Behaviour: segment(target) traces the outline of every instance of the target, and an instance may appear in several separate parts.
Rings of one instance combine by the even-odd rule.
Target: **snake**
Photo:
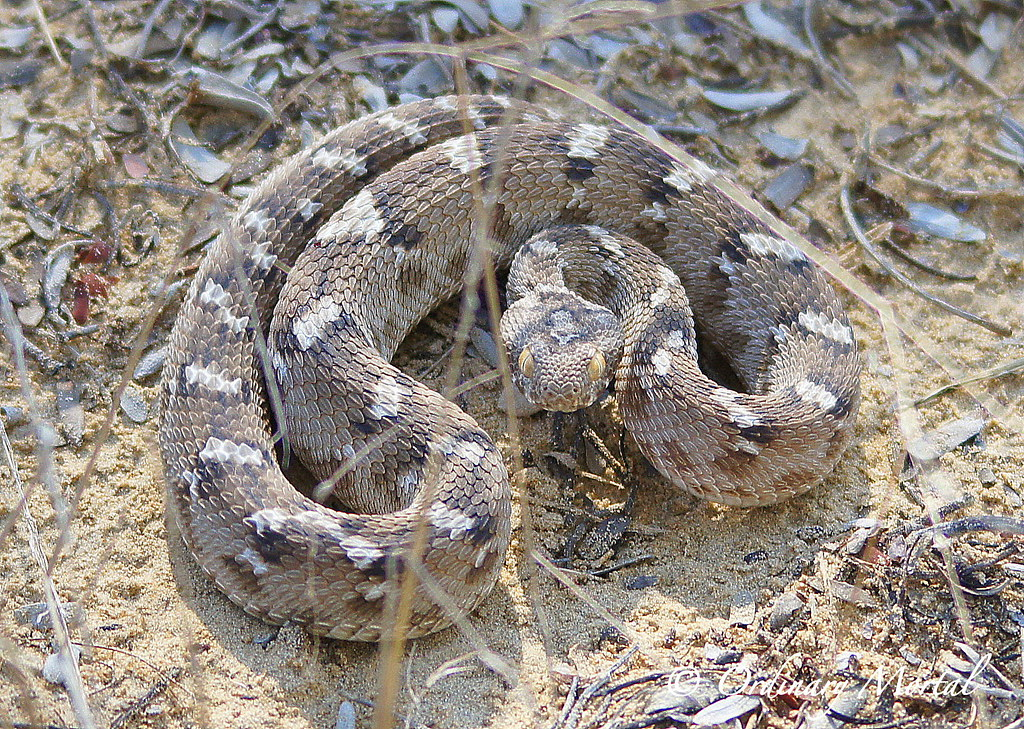
[[[769,213],[754,214],[720,190],[720,173],[701,161],[667,153],[657,142],[628,129],[562,118],[540,105],[499,96],[457,94],[390,107],[344,124],[273,169],[238,207],[207,250],[172,324],[160,386],[162,414],[158,435],[171,511],[189,553],[223,593],[245,611],[271,624],[297,624],[311,633],[346,640],[379,641],[401,628],[408,637],[424,636],[462,619],[480,604],[496,584],[512,534],[512,495],[508,471],[496,442],[460,407],[389,363],[401,342],[417,323],[443,302],[461,295],[470,301],[487,270],[550,270],[549,278],[527,274],[535,290],[509,293],[510,308],[555,323],[555,348],[565,351],[581,334],[562,325],[590,305],[600,323],[622,318],[609,354],[588,339],[574,362],[582,382],[564,391],[611,386],[632,441],[667,481],[706,500],[741,506],[770,505],[808,490],[830,473],[849,442],[860,395],[858,345],[843,306],[818,266],[782,234]],[[545,377],[543,345],[522,337],[513,316],[502,324],[517,382]],[[730,389],[703,374],[695,342],[699,337],[723,355],[742,385]],[[320,485],[313,492],[296,486],[295,462]]]

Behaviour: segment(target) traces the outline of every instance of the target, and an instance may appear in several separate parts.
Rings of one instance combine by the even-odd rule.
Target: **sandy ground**
[[[451,630],[411,644],[401,665],[388,667],[401,683],[400,717],[414,724],[441,727],[548,726],[557,718],[574,675],[586,684],[635,647],[613,682],[686,666],[719,676],[718,649],[737,651],[742,665],[767,674],[791,656],[803,656],[806,672],[829,676],[846,650],[858,654],[861,675],[904,669],[921,678],[933,675],[961,635],[935,558],[914,567],[926,575],[915,582],[886,548],[845,549],[853,520],[867,516],[891,531],[922,517],[921,482],[900,478],[906,447],[893,418],[899,372],[915,397],[949,381],[946,374],[908,339],[908,361],[893,362],[871,305],[846,292],[864,361],[864,397],[853,446],[824,485],[777,507],[745,510],[699,503],[649,474],[634,454],[629,477],[642,485],[628,531],[610,559],[578,560],[559,580],[530,554],[557,555],[589,497],[599,509],[623,505],[627,489],[591,481],[574,487],[533,465],[514,473],[517,502],[514,540],[497,590],[471,620],[478,636]],[[110,194],[120,209],[143,202],[155,211],[162,235],[153,252],[131,268],[114,265],[109,297],[93,303],[94,333],[63,342],[51,321],[25,328],[29,340],[70,367],[54,373],[30,358],[27,383],[41,418],[58,424],[58,444],[52,455],[59,496],[36,485],[37,439],[23,418],[8,418],[8,430],[44,551],[51,556],[62,533],[71,536],[52,563],[52,577],[62,598],[82,606],[72,636],[82,644],[81,673],[97,725],[181,727],[332,727],[342,701],[355,701],[359,726],[367,726],[378,679],[377,647],[317,640],[294,628],[274,629],[238,611],[200,572],[165,519],[161,465],[155,444],[157,376],[130,385],[150,407],[149,417],[137,424],[118,411],[108,436],[101,438],[107,413],[162,280],[175,267],[184,221],[181,198],[116,190]],[[892,101],[892,79],[911,81],[897,52],[881,40],[840,42],[838,55],[857,92],[856,103],[825,89],[811,89],[796,105],[754,125],[811,139],[817,179],[789,220],[802,230],[813,217],[834,234],[828,249],[851,273],[890,301],[949,365],[971,373],[1024,354],[1021,337],[1000,338],[937,309],[892,284],[853,244],[838,209],[839,179],[855,172],[855,155],[843,142],[886,124],[940,122],[929,138],[945,142],[928,166],[928,176],[951,182],[1020,182],[1020,171],[981,155],[967,142],[992,97],[964,80],[933,96],[925,110]],[[43,600],[41,571],[30,550],[10,472],[0,465],[6,487],[0,490],[0,721],[78,727],[64,687],[43,680],[41,669],[50,649],[50,633],[25,623],[19,608]],[[108,174],[89,152],[91,121],[118,107],[91,71],[75,77],[48,66],[27,93],[48,141],[30,155],[17,137],[1,142],[0,185],[9,201],[12,182],[35,194],[54,184],[65,170],[80,164],[87,178]],[[976,271],[979,282],[928,282],[931,290],[1019,331],[1024,330],[1021,270],[1024,220],[1017,195],[981,197],[963,215],[989,234],[978,244],[931,241],[917,248],[939,268]],[[988,411],[982,436],[944,456],[933,482],[974,500],[955,514],[1020,514],[1024,447],[1018,431],[1022,381],[1013,377],[979,387],[1004,409]],[[35,300],[43,255],[72,236],[48,242],[32,235],[19,208],[0,212],[0,247],[5,281],[18,280]],[[967,720],[971,701],[901,696],[895,714],[957,724]],[[504,415],[494,409],[498,384],[472,389],[463,402],[515,462]],[[770,176],[745,128],[726,133],[735,143],[736,177],[745,187],[760,189]],[[398,358],[409,373],[421,374],[448,349],[431,327],[421,327]],[[1004,625],[979,622],[973,644],[1009,658],[1001,670],[1020,685],[1020,664]],[[918,410],[924,429],[981,411],[974,398],[954,393]],[[54,408],[58,392],[67,383],[81,391],[84,437],[70,438]],[[538,415],[523,422],[522,452],[535,464],[551,446],[549,419]],[[9,344],[0,353],[0,404],[26,409]],[[989,81],[1007,93],[1024,85],[1020,47],[1008,50]],[[896,199],[942,201],[942,196],[883,172],[876,185]],[[796,593],[807,606],[789,627],[772,631],[767,622],[778,596]],[[959,561],[981,560],[1009,541],[983,534],[956,548]],[[798,718],[797,705],[766,698],[764,724],[790,727]],[[152,349],[166,338],[178,299],[165,306],[144,341]],[[661,75],[645,91],[672,105],[684,92]],[[99,220],[99,207],[84,196],[74,222],[89,230]],[[604,577],[587,576],[584,571],[646,555],[650,558]],[[1022,610],[1020,576],[1003,593],[1004,611]],[[989,707],[992,727],[1013,720],[1013,702]],[[487,365],[471,355],[463,365],[464,379],[486,372]],[[802,71],[780,69],[776,84],[797,84]],[[925,603],[934,611],[931,622],[907,618]],[[734,619],[751,600],[757,606],[754,621]],[[973,619],[990,603],[968,598]],[[90,457],[96,460],[90,480],[80,483]],[[821,708],[822,697],[811,697],[806,712]],[[1009,110],[1024,118],[1019,100]],[[990,139],[991,123],[977,133]]]

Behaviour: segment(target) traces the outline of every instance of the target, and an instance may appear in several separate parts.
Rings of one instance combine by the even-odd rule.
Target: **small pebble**
[[[33,301],[17,310],[19,320],[23,327],[31,328],[35,327],[42,321],[45,311],[41,304],[37,301]]]
[[[495,20],[503,26],[510,29],[518,28],[523,23],[525,12],[524,3],[520,0],[487,0],[487,4],[491,13]]]
[[[914,442],[908,445],[907,451],[916,459],[920,461],[926,461],[933,460],[950,451],[969,440],[979,435],[986,422],[985,417],[980,414],[974,414],[964,417],[956,418],[946,421],[930,431]]]
[[[356,725],[356,715],[354,705],[349,701],[343,701],[339,707],[338,713],[335,726],[335,729],[355,729]]]
[[[986,233],[979,228],[968,223],[951,211],[946,209],[919,202],[909,202],[904,205],[908,214],[908,224],[915,231],[926,234],[961,242],[979,242],[986,239]]]
[[[756,601],[753,593],[748,590],[740,590],[733,596],[730,608],[729,619],[729,625],[745,627],[751,625],[754,621],[756,613]]]
[[[857,654],[851,651],[845,651],[838,654],[834,660],[834,667],[835,671],[840,672],[856,673],[859,668],[859,658]]]
[[[766,131],[757,135],[758,141],[776,157],[791,161],[799,159],[806,151],[809,141],[805,138],[792,138],[770,131]]]
[[[918,666],[923,663],[922,659],[915,654],[908,646],[901,646],[899,650],[900,655],[912,666]]]
[[[856,520],[852,525],[854,529],[850,536],[843,545],[842,549],[844,553],[853,556],[860,554],[866,545],[868,540],[878,533],[881,528],[881,523],[874,519],[864,518]]]
[[[75,254],[74,246],[69,243],[59,246],[48,254],[45,263],[45,270],[43,280],[43,295],[47,310],[53,312],[58,311],[61,301],[61,293],[68,277]]]
[[[765,198],[771,202],[777,210],[784,210],[790,207],[804,192],[814,179],[814,173],[810,166],[803,164],[792,164],[787,167],[774,178],[765,188],[763,193]]]
[[[752,552],[748,553],[741,558],[744,564],[750,565],[769,560],[769,554],[766,550],[760,549]]]
[[[30,303],[34,298],[28,291],[22,281],[5,272],[0,272],[0,285],[6,292],[11,303],[17,307],[23,306]],[[3,94],[0,94],[0,106],[5,100]]]
[[[626,579],[623,583],[623,587],[628,590],[639,590],[654,586],[658,584],[658,577],[653,575],[639,575]]]
[[[708,726],[725,725],[754,710],[761,707],[761,699],[755,696],[736,693],[725,697],[704,708],[694,716],[692,721],[695,726]]]
[[[669,684],[660,688],[652,694],[646,707],[646,714],[652,714],[666,712],[670,718],[676,719],[678,715],[691,715],[696,713],[722,697],[717,681],[701,676],[684,677],[681,673],[679,679],[674,675],[669,677]]]
[[[66,685],[67,678],[72,669],[65,663],[65,657],[58,653],[53,653],[47,657],[42,668],[42,675],[45,680],[56,685]],[[81,654],[81,649],[77,646],[72,645],[71,649],[72,657],[76,664]]]
[[[141,357],[133,373],[133,379],[137,381],[143,380],[161,370],[166,360],[167,354],[166,347],[161,347],[148,352]]]
[[[43,631],[48,631],[52,629],[52,623],[47,603],[43,602],[37,602],[18,607],[13,610],[14,617],[17,622],[24,625],[29,625],[36,629]],[[80,603],[74,602],[64,602],[60,608],[66,622],[72,625],[80,625],[84,623],[85,613]]]
[[[143,423],[147,421],[149,417],[149,406],[142,394],[137,388],[130,386],[125,389],[122,396],[120,405],[123,412],[130,420],[136,423]]]
[[[706,644],[704,650],[705,658],[707,661],[716,665],[726,665],[739,662],[742,657],[742,653],[734,649],[726,649],[713,644]]]
[[[74,445],[80,445],[84,437],[84,410],[80,398],[80,390],[71,382],[56,382],[56,392],[55,403],[61,428],[68,441]]]
[[[769,618],[769,629],[775,633],[790,623],[798,613],[802,610],[805,605],[804,601],[796,593],[790,592],[781,594],[773,606],[771,614]]]
[[[557,682],[566,686],[571,685],[573,681],[579,678],[579,672],[573,667],[567,663],[563,662],[558,662],[551,666],[549,673],[552,678]]]
[[[0,412],[6,420],[8,427],[14,427],[27,424],[30,421],[23,407],[12,405],[0,405]]]

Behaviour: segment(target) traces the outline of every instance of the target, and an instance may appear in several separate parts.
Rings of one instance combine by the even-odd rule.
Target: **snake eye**
[[[604,376],[607,365],[605,357],[599,352],[595,352],[593,356],[588,364],[587,371],[591,381],[595,382],[599,380]]]
[[[518,365],[523,375],[528,378],[532,378],[535,373],[535,362],[531,351],[529,347],[525,347],[521,352],[518,358]]]

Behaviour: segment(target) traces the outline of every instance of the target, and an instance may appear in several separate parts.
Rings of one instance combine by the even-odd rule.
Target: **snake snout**
[[[563,412],[575,412],[592,404],[608,389],[614,368],[609,366],[609,361],[618,362],[618,352],[605,352],[590,343],[567,347],[550,346],[541,340],[524,347],[517,356],[511,357],[513,380],[527,398],[536,405],[547,410]]]

